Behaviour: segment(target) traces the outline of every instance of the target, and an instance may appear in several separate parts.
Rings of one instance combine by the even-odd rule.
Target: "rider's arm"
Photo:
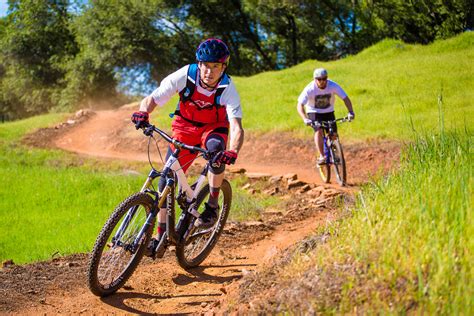
[[[229,120],[230,126],[230,133],[229,150],[233,150],[237,152],[238,153],[241,148],[243,144],[244,138],[244,131],[242,127],[242,119],[240,118],[234,117],[236,118],[232,118]]]
[[[139,108],[139,111],[142,111],[150,113],[153,111],[157,104],[155,102],[152,96],[151,95],[146,97],[141,101]]]
[[[244,131],[242,127],[242,108],[240,102],[240,97],[232,80],[228,87],[224,91],[221,98],[221,102],[226,105],[226,109],[227,115],[229,119],[230,127],[229,149],[237,152],[238,153],[242,146],[244,139]]]
[[[303,90],[298,97],[297,108],[298,113],[302,119],[304,121],[308,119],[308,117],[305,110],[305,104],[308,104],[310,100],[309,95],[310,97],[311,91],[311,90],[314,84],[311,81]]]
[[[159,87],[152,92],[152,94],[143,99],[140,104],[139,110],[144,111],[149,113],[153,111],[157,105],[162,106],[168,102],[171,97],[183,89],[186,85],[187,74],[189,65],[183,67],[177,71],[169,75],[161,81]]]
[[[308,118],[305,111],[304,106],[303,104],[299,103],[297,105],[297,110],[303,121],[304,120]]]
[[[353,108],[352,103],[349,97],[347,95],[343,100],[347,108],[350,113],[353,113]]]
[[[333,82],[331,82],[331,84],[334,90],[333,90],[336,95],[343,100],[349,112],[353,113],[353,108],[352,103],[350,99],[346,93],[337,83]]]

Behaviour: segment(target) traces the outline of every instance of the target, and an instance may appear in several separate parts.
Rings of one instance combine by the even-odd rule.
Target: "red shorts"
[[[221,136],[226,144],[228,137],[229,123],[227,122],[212,123],[199,127],[185,120],[181,116],[176,116],[172,124],[172,137],[188,145],[195,146],[200,146],[201,148],[205,148],[207,139],[212,134]],[[188,169],[192,162],[196,157],[198,153],[192,153],[187,150],[181,150],[178,160],[184,172]],[[171,144],[170,146],[173,151],[176,148]]]

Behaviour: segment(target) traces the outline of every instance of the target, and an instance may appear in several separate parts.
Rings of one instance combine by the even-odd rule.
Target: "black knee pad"
[[[224,138],[217,134],[211,134],[207,137],[205,146],[208,151],[212,152],[217,152],[225,150],[225,143]],[[210,167],[210,171],[214,174],[220,174],[224,172],[225,168],[225,164],[221,163],[219,166],[213,165],[211,162]]]
[[[222,136],[221,136],[217,134],[211,134],[207,137],[206,142],[206,144],[205,145],[207,150],[209,150],[211,152],[218,152],[224,150],[225,150],[225,142]]]

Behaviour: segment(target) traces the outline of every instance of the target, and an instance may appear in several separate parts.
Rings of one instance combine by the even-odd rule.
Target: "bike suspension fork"
[[[122,236],[124,230],[130,223],[138,208],[138,206],[133,206],[135,207],[130,208],[125,217],[119,228],[115,234],[112,240],[113,243],[115,240],[119,240]],[[142,187],[140,191],[141,192],[145,192],[151,185],[154,179],[156,178],[161,174],[154,169],[152,169],[149,174],[146,181]]]
[[[329,148],[328,139],[329,138],[323,135],[323,140],[324,156],[325,158],[327,163],[329,163],[330,159]]]
[[[154,206],[153,210],[151,211],[147,217],[146,222],[142,227],[140,231],[137,235],[133,243],[133,249],[135,250],[143,236],[153,223],[155,218],[157,215],[161,207],[166,203],[167,197],[169,195],[171,188],[167,185],[161,194],[156,196],[155,202],[156,201],[157,201]]]

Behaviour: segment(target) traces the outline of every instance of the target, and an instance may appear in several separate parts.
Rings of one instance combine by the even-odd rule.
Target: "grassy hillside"
[[[474,106],[472,102],[474,98],[474,33],[467,32],[454,38],[436,42],[428,46],[406,44],[393,40],[385,40],[365,50],[357,55],[331,62],[307,61],[292,68],[279,71],[266,72],[247,78],[233,77],[240,93],[244,112],[244,126],[247,130],[264,132],[271,131],[295,131],[301,136],[310,134],[310,130],[304,127],[296,111],[297,98],[305,86],[311,81],[314,68],[323,66],[329,70],[329,78],[339,83],[348,94],[353,102],[357,118],[352,124],[345,124],[341,131],[344,139],[365,139],[370,138],[407,139],[410,135],[410,116],[418,130],[430,130],[438,128],[437,100],[441,94],[445,107],[446,124],[448,128],[474,125]],[[167,114],[173,111],[177,101],[176,97],[158,114],[159,122],[171,122]],[[339,99],[336,104],[336,114],[342,116],[348,111]]]
[[[80,160],[74,156],[59,151],[31,149],[21,146],[18,141],[23,134],[40,127],[48,126],[62,120],[65,114],[39,116],[20,121],[0,125],[0,177],[2,181],[0,188],[0,261],[12,258],[16,264],[51,258],[53,254],[62,255],[85,251],[89,249],[107,215],[124,196],[132,192],[140,185],[141,179],[135,175],[125,175],[117,164],[101,164],[91,160]]]
[[[296,252],[292,260],[285,259],[283,265],[254,278],[256,284],[243,283],[246,298],[258,297],[251,306],[264,314],[284,313],[294,311],[305,314],[391,314],[472,315],[474,311],[474,265],[474,247],[473,180],[474,161],[472,157],[472,133],[462,132],[420,136],[405,150],[400,170],[387,177],[367,186],[360,195],[357,207],[345,214],[345,219],[324,228],[315,236],[304,243],[299,249],[313,249]],[[271,287],[272,291],[259,299],[260,289]]]
[[[472,149],[474,113],[471,99],[474,93],[473,58],[473,33],[465,33],[453,39],[437,42],[429,46],[412,46],[389,40],[380,43],[353,57],[325,64],[329,70],[346,89],[359,107],[357,121],[344,127],[344,137],[382,137],[408,140],[399,170],[366,186],[360,195],[355,209],[345,211],[343,220],[325,227],[300,247],[290,261],[286,257],[280,265],[251,278],[242,286],[243,296],[258,313],[274,313],[373,314],[403,314],[408,313],[470,315],[474,312],[474,294],[473,241],[474,227],[472,202],[474,182]],[[279,96],[288,103],[285,87],[298,77],[297,72],[308,73],[317,63],[310,61],[289,70],[284,77],[283,72],[261,74],[260,82],[265,82],[267,76],[280,84],[271,97]],[[262,127],[293,130],[300,128],[291,120],[281,120],[281,108],[273,106],[270,112],[280,114],[261,122]],[[255,94],[268,88],[256,85]],[[262,96],[260,103],[268,101]],[[290,110],[285,115],[293,117]],[[413,133],[412,122],[417,132]],[[262,291],[271,288],[270,292]]]
[[[294,131],[301,136],[310,134],[310,130],[302,125],[295,111],[297,95],[310,80],[313,68],[323,66],[329,70],[331,78],[339,82],[351,96],[356,108],[357,120],[341,129],[344,139],[386,138],[409,139],[410,117],[417,129],[428,131],[438,126],[437,100],[441,90],[445,107],[445,124],[447,129],[473,126],[473,68],[472,64],[474,36],[469,32],[452,39],[438,42],[428,46],[413,46],[389,40],[380,43],[355,56],[325,64],[314,61],[308,61],[290,69],[265,73],[247,78],[234,78],[241,94],[245,117],[244,126],[247,130],[263,132],[275,130]],[[128,167],[121,164],[101,164],[91,160],[81,160],[58,151],[26,149],[18,143],[22,135],[36,128],[50,125],[63,119],[65,115],[45,115],[13,123],[0,124],[0,177],[2,181],[0,188],[0,260],[11,259],[19,263],[49,258],[55,252],[62,254],[89,250],[92,243],[104,221],[115,205],[125,196],[139,188],[144,176],[125,175],[123,170]],[[249,214],[257,215],[255,210],[270,202],[248,198],[245,193],[237,190],[235,199],[248,214],[232,214],[238,218],[243,218]],[[171,102],[166,107],[154,115],[154,119],[169,126],[170,119],[166,116],[175,107],[175,102]],[[339,101],[337,113],[345,114]]]

